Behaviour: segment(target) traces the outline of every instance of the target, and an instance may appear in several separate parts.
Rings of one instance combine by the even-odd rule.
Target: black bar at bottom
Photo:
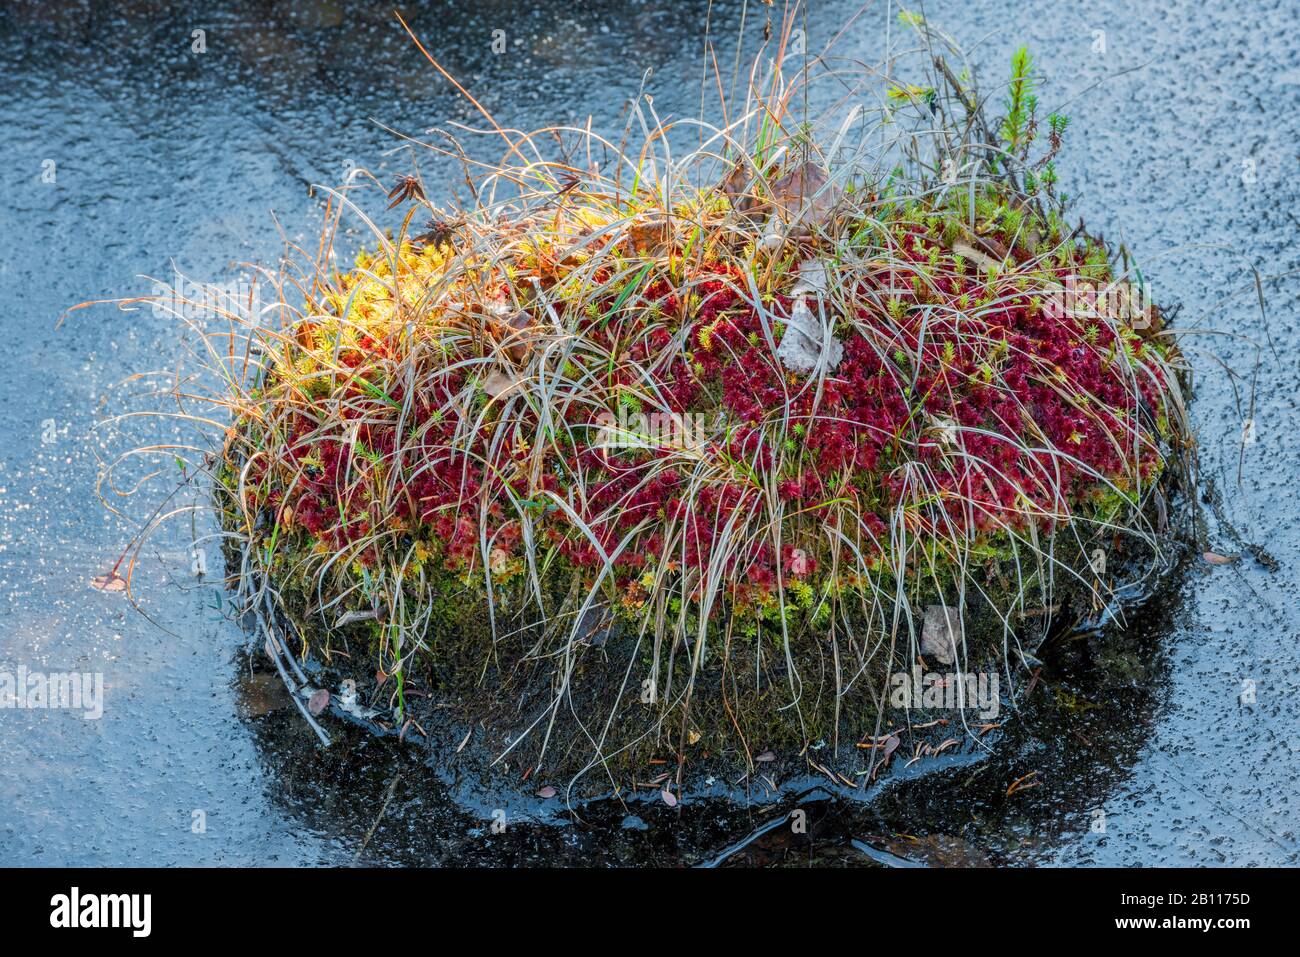
[[[1224,944],[1249,931],[1287,927],[1281,913],[1293,873],[1282,870],[1105,870],[806,870],[662,871],[275,869],[11,869],[0,872],[0,918],[9,945],[32,937],[147,939],[179,943],[312,946],[312,939],[336,954],[341,946],[388,947],[402,941],[450,942],[463,934],[493,942],[512,935],[533,946],[562,947],[610,919],[648,935],[646,945],[673,927],[714,924],[731,945],[750,935],[788,930],[803,936],[815,927],[921,921],[927,935],[959,932],[969,945],[1042,932],[1045,941],[1197,934]]]

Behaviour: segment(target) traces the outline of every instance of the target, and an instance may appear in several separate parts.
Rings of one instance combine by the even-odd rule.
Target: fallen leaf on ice
[[[126,590],[127,586],[127,581],[113,570],[103,575],[96,576],[91,579],[91,585],[100,590],[108,592],[121,592]]]
[[[1239,560],[1240,556],[1236,555],[1227,556],[1212,552],[1206,551],[1202,557],[1207,564],[1218,565],[1230,564]]]

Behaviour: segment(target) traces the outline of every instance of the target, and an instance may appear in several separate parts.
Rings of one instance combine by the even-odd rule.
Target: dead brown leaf
[[[958,241],[953,244],[952,249],[955,254],[973,263],[986,272],[993,272],[1001,268],[1001,262],[967,243]]]
[[[815,226],[825,224],[839,197],[838,189],[830,185],[829,175],[825,169],[813,161],[806,161],[772,183],[773,202],[782,218],[788,223]]]
[[[531,351],[534,337],[529,332],[535,324],[532,315],[521,310],[517,312],[507,320],[491,319],[488,324],[490,333],[495,341],[514,362],[522,363]]]
[[[498,398],[516,385],[516,380],[500,371],[492,371],[483,381],[483,388],[486,393],[493,398]]]
[[[671,242],[671,227],[669,221],[663,217],[651,220],[635,223],[629,227],[627,242],[629,250],[633,255],[658,255]]]
[[[727,197],[733,209],[745,218],[755,221],[764,218],[771,206],[756,195],[753,190],[755,180],[751,169],[744,160],[739,160],[721,183],[721,190]]]

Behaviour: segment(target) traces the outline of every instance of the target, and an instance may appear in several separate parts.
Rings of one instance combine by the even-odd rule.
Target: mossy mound
[[[829,167],[804,135],[768,128],[712,188],[692,186],[688,177],[625,184],[543,165],[508,169],[520,195],[450,216],[433,209],[414,180],[393,192],[413,206],[399,233],[343,271],[317,271],[300,318],[266,342],[266,360],[226,441],[221,476],[225,515],[315,655],[353,674],[401,725],[413,717],[469,728],[517,765],[551,776],[592,770],[629,783],[655,760],[752,771],[765,751],[789,758],[829,744],[852,775],[899,719],[885,704],[889,680],[925,656],[959,672],[1017,670],[1016,652],[1063,614],[1105,599],[1121,555],[1137,564],[1159,553],[1163,529],[1151,518],[1185,451],[1175,345],[1161,333],[1159,312],[1125,282],[1105,245],[1066,222],[1049,167],[1065,124],[1053,118],[1047,158],[1030,159],[1032,112],[1023,98],[1000,126],[1002,142],[962,174],[961,187],[921,169],[874,176],[861,166]],[[932,123],[934,88],[895,97]],[[428,234],[408,239],[407,227],[421,206],[435,214]],[[927,608],[941,610],[942,634],[921,625]],[[975,102],[955,87],[950,103]]]

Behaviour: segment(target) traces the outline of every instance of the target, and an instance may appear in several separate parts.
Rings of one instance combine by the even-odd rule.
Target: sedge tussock
[[[753,770],[760,751],[797,759],[813,747],[851,782],[874,775],[878,737],[908,718],[887,712],[888,677],[936,655],[923,641],[926,609],[947,609],[954,669],[998,668],[1011,689],[1062,606],[1085,612],[1111,603],[1119,571],[1138,584],[1167,563],[1169,496],[1192,472],[1179,351],[1129,260],[1071,222],[1055,178],[1067,120],[1038,116],[1032,58],[1020,51],[1000,95],[981,90],[957,48],[914,16],[918,70],[908,83],[825,55],[795,70],[778,54],[721,113],[725,123],[663,121],[639,98],[621,136],[580,128],[465,130],[408,146],[443,164],[462,163],[471,201],[443,208],[417,178],[332,189],[320,243],[261,273],[274,301],[255,318],[232,311],[202,334],[214,386],[205,396],[217,434],[210,471],[247,595],[292,623],[302,649],[360,677],[384,724],[446,724],[453,744],[478,724],[494,762],[623,783],[652,757]],[[371,235],[351,266],[339,266],[335,232],[346,217]],[[824,116],[801,113],[808,89],[843,88]],[[505,147],[494,162],[480,158],[488,141]],[[381,203],[401,225],[379,227]]]

